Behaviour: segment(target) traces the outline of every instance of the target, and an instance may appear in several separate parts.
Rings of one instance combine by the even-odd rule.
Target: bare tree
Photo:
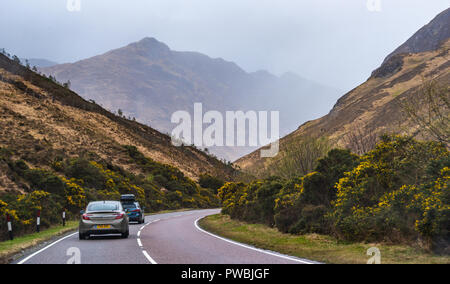
[[[379,136],[375,133],[373,131],[369,131],[364,125],[360,124],[356,124],[355,126],[352,126],[352,131],[346,134],[343,139],[345,144],[350,150],[359,155],[363,155],[373,149],[378,141]]]
[[[450,86],[446,85],[439,85],[436,81],[433,80],[423,83],[419,96],[411,97],[401,103],[401,106],[405,114],[415,123],[420,126],[421,130],[429,135],[435,140],[444,143],[448,148],[450,144]]]
[[[331,148],[329,141],[325,138],[317,138],[307,137],[298,142],[287,142],[283,147],[282,151],[276,161],[270,164],[273,168],[272,173],[285,178],[290,178],[302,176],[313,171],[317,165],[317,160],[326,155]]]

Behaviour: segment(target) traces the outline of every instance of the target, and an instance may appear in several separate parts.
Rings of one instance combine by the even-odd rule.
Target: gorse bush
[[[218,193],[218,189],[222,187],[225,183],[225,181],[219,178],[211,176],[212,175],[206,174],[202,174],[199,178],[199,185],[203,188],[211,189],[216,193]]]
[[[315,171],[300,178],[295,179],[287,183],[285,191],[280,194],[276,206],[276,214],[275,218],[277,227],[283,232],[298,233],[330,233],[330,229],[329,222],[325,219],[325,215],[331,207],[331,203],[336,197],[336,191],[333,187],[339,179],[345,172],[350,170],[357,165],[359,161],[359,157],[346,150],[333,149],[323,158],[318,160]]]
[[[436,222],[445,215],[448,209],[448,200],[441,199],[449,191],[445,168],[441,169],[437,176],[435,168],[448,158],[449,152],[443,145],[433,142],[419,142],[407,137],[389,137],[385,136],[376,148],[363,157],[359,165],[340,180],[336,187],[338,191],[338,197],[334,204],[334,210],[330,216],[334,223],[337,234],[346,239],[354,239],[370,241],[377,240],[385,240],[398,242],[404,239],[413,240],[419,237],[426,238],[430,244],[433,238],[441,238],[443,232]],[[424,229],[428,224],[432,224],[433,230]]]
[[[450,237],[448,230],[450,226],[450,195],[449,191],[450,169],[449,152],[444,145],[434,142],[419,142],[409,137],[397,136],[383,136],[375,149],[360,157],[345,150],[332,149],[325,157],[318,160],[315,170],[303,176],[289,179],[272,178],[247,184],[239,183],[228,183],[219,189],[219,196],[223,203],[223,213],[240,220],[261,223],[277,227],[280,231],[294,234],[313,233],[331,234],[342,239],[352,241],[385,241],[397,243],[410,243],[419,241],[429,247],[448,252]]]
[[[37,210],[41,210],[41,226],[44,228],[61,221],[61,214],[64,208],[70,217],[78,216],[79,212],[92,200],[119,200],[121,194],[134,194],[141,205],[145,207],[147,212],[153,212],[168,209],[191,208],[204,208],[219,207],[219,201],[213,189],[203,189],[177,169],[173,167],[159,163],[145,157],[133,146],[124,146],[132,161],[136,163],[142,173],[137,175],[104,161],[87,158],[58,159],[50,163],[47,169],[30,168],[25,160],[13,160],[13,154],[5,149],[0,148],[0,167],[5,169],[8,176],[23,183],[25,188],[24,193],[12,192],[6,192],[0,193],[0,239],[7,239],[5,215],[10,215],[13,221],[15,234],[23,234],[34,230]]]
[[[190,195],[199,193],[196,183],[190,179],[184,176],[184,174],[178,169],[172,166],[156,162],[140,153],[135,146],[124,146],[125,149],[136,164],[139,165],[143,172],[148,175],[148,179],[153,181],[158,185],[165,188],[170,191],[180,191],[186,194]]]

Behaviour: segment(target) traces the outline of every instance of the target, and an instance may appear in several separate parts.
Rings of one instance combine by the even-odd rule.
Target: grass
[[[206,230],[218,235],[243,243],[249,244],[259,248],[275,251],[285,254],[331,264],[365,264],[370,257],[366,253],[370,247],[376,247],[380,249],[381,253],[381,263],[386,264],[443,264],[450,264],[450,257],[430,254],[419,249],[408,246],[400,245],[373,244],[341,242],[329,236],[313,234],[303,235],[300,236],[296,235],[284,234],[275,229],[259,224],[250,224],[238,221],[231,220],[229,216],[223,215],[213,215],[200,220],[200,226]]]
[[[50,227],[49,229],[44,230],[39,233],[35,233],[22,236],[15,238],[11,241],[0,242],[0,263],[8,263],[11,257],[19,253],[24,250],[28,249],[44,242],[52,239],[57,236],[59,236],[71,231],[75,230],[78,226],[78,221],[67,221],[65,228],[62,225]]]
[[[164,210],[156,212],[150,213],[145,213],[146,216],[156,215],[163,214],[171,213],[184,212],[193,210],[197,210],[196,209],[184,208],[182,209],[168,210]]]

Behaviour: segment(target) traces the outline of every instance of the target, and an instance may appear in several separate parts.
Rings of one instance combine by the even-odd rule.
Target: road
[[[258,249],[224,239],[204,231],[197,225],[197,221],[206,216],[219,213],[220,210],[201,210],[163,214],[147,216],[145,225],[130,224],[130,235],[128,239],[122,239],[117,236],[95,236],[87,240],[80,241],[77,233],[66,236],[42,248],[38,248],[17,261],[18,264],[64,264],[70,262],[80,262],[84,264],[302,264],[313,263],[309,261]]]

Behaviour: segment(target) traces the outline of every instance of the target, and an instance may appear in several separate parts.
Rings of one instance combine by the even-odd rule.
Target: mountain
[[[450,8],[448,8],[433,19],[430,23],[426,25],[418,31],[410,38],[403,44],[399,47],[392,53],[386,57],[384,63],[386,63],[389,59],[398,54],[411,53],[418,53],[422,52],[435,50],[440,47],[443,42],[447,40],[450,36]]]
[[[32,58],[28,59],[20,58],[21,62],[24,63],[25,63],[27,59],[29,64],[32,67],[42,68],[49,67],[56,65],[58,65],[58,63],[46,59],[42,59]]]
[[[169,168],[178,169],[188,178],[197,179],[201,174],[206,173],[226,179],[232,179],[236,173],[234,169],[207,154],[192,147],[174,147],[171,143],[171,138],[145,125],[111,113],[94,103],[85,100],[72,91],[32,71],[0,54],[0,162],[2,162],[2,148],[13,154],[13,159],[21,159],[32,168],[48,168],[54,161],[65,160],[78,157],[95,157],[95,160],[111,164],[137,175],[142,174],[141,164],[137,163],[130,156],[128,151],[132,147],[156,163],[161,163]],[[0,189],[11,188],[20,188],[20,185],[14,185],[16,179],[5,174],[4,164],[0,163]]]
[[[290,151],[311,137],[327,137],[335,147],[346,147],[360,154],[373,147],[378,136],[384,133],[396,133],[412,135],[422,139],[428,139],[432,138],[411,119],[405,113],[405,104],[420,101],[424,96],[424,86],[432,82],[436,85],[447,89],[450,84],[450,63],[449,59],[450,39],[449,31],[450,23],[448,9],[437,17],[429,24],[423,28],[392,54],[388,56],[382,65],[372,73],[371,77],[364,83],[340,98],[329,113],[321,118],[304,123],[295,131],[280,140],[280,153],[277,158],[270,159],[260,158],[258,150],[238,160],[236,164],[246,171],[258,176],[272,173],[278,166],[282,157],[291,155]],[[450,94],[447,91],[447,101]],[[400,53],[404,50],[408,53]],[[420,110],[420,105],[416,106]]]
[[[212,58],[196,52],[183,52],[171,50],[167,45],[152,38],[146,38],[140,41],[95,57],[68,64],[63,64],[39,69],[44,73],[56,77],[57,81],[66,82],[70,80],[72,89],[86,99],[92,99],[108,109],[115,110],[121,109],[127,116],[135,117],[139,120],[163,132],[171,132],[174,127],[170,120],[172,113],[179,110],[185,110],[192,113],[194,103],[201,102],[204,110],[230,111],[245,110],[280,110],[281,134],[287,134],[296,128],[299,121],[304,121],[325,114],[340,93],[332,88],[306,80],[294,74],[286,74],[279,77],[264,71],[248,73],[234,63],[218,58]],[[246,147],[212,147],[212,152],[229,160],[233,160],[255,149]]]

